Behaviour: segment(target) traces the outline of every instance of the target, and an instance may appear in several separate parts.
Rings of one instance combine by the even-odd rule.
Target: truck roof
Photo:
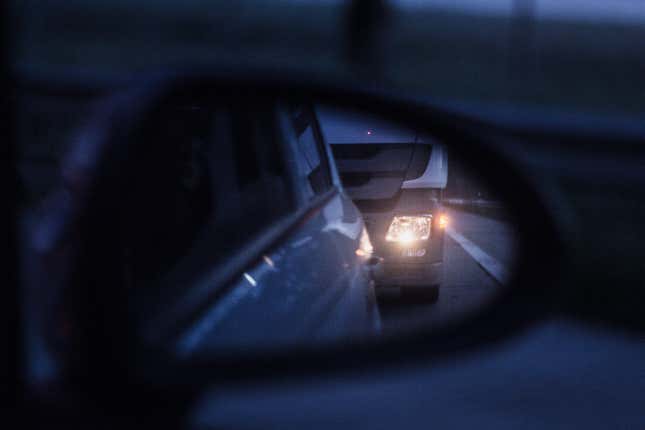
[[[364,144],[423,143],[415,131],[394,125],[376,117],[372,117],[348,111],[341,111],[319,106],[317,109],[318,117],[322,131],[326,140],[331,144]]]

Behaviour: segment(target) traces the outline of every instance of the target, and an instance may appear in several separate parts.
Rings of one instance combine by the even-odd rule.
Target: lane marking
[[[509,273],[506,267],[496,259],[488,254],[475,244],[457,232],[452,227],[446,227],[445,232],[456,242],[477,262],[480,267],[501,284],[505,284],[509,278]]]

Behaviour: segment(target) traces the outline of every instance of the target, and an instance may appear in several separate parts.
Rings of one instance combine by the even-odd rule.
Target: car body
[[[311,107],[275,103],[259,106],[220,106],[168,103],[144,121],[135,139],[120,147],[134,155],[142,145],[149,145],[144,168],[137,162],[123,162],[116,166],[125,179],[117,201],[100,203],[111,208],[107,235],[98,240],[83,229],[91,208],[89,188],[102,181],[98,173],[120,144],[106,137],[102,125],[118,122],[125,105],[134,104],[129,98],[107,101],[73,143],[62,163],[63,186],[50,195],[44,217],[35,217],[29,226],[32,268],[28,276],[28,304],[37,323],[30,330],[30,345],[45,345],[28,349],[32,363],[57,362],[62,366],[75,355],[74,320],[79,311],[67,298],[73,296],[71,278],[89,264],[114,286],[123,285],[130,294],[129,314],[144,344],[165,350],[178,357],[188,358],[251,345],[272,348],[296,344],[304,339],[334,339],[340,336],[363,337],[378,334],[380,323],[370,267],[371,245],[359,211],[344,193]],[[85,247],[84,255],[110,246],[114,236],[121,254],[100,268],[72,251],[83,241],[94,241]],[[107,300],[98,311],[111,318]],[[257,329],[259,320],[274,336]]]
[[[444,229],[446,220],[441,202],[442,190],[446,187],[448,170],[446,151],[443,146],[429,137],[419,135],[415,131],[398,128],[376,119],[322,109],[318,109],[325,138],[330,144],[346,191],[360,209],[363,215],[374,246],[375,254],[383,259],[383,270],[376,283],[380,287],[401,286],[405,292],[436,297],[442,278]],[[421,229],[407,238],[402,236],[415,228]]]

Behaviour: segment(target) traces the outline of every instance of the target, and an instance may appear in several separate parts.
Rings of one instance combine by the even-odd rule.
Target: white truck
[[[437,298],[442,278],[444,228],[447,221],[441,202],[442,190],[446,187],[448,171],[448,161],[445,147],[430,138],[419,135],[416,131],[393,126],[373,118],[318,108],[318,115],[324,137],[331,146],[335,161],[346,191],[362,212],[376,254],[384,259],[382,274],[377,281],[377,286],[401,286],[403,294],[410,294],[432,300]]]

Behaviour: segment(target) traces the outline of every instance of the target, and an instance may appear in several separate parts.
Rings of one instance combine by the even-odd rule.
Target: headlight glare
[[[430,235],[432,216],[430,215],[421,215],[417,216],[395,216],[388,229],[386,236],[386,241],[393,242],[398,242],[402,244],[406,244],[421,240],[428,240]]]

